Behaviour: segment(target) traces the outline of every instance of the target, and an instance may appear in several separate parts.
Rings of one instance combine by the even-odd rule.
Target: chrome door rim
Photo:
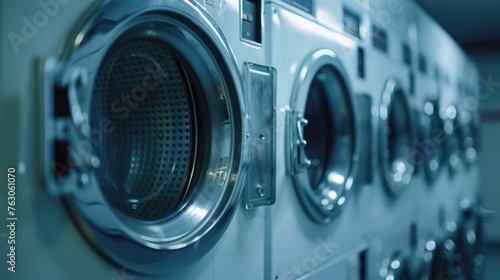
[[[398,194],[405,189],[412,182],[415,162],[410,156],[414,146],[412,142],[414,140],[415,130],[412,118],[412,111],[407,97],[399,81],[395,79],[389,79],[385,86],[379,110],[379,160],[381,175],[384,182],[390,193],[394,195]],[[391,130],[390,125],[390,119],[393,102],[396,97],[399,98],[399,101],[403,107],[399,113],[405,115],[406,123],[406,130],[400,131],[396,131],[401,139],[401,131],[406,139],[406,146],[398,145],[397,155],[391,155],[389,140]],[[395,156],[397,157],[390,159]]]
[[[345,72],[336,53],[330,50],[323,49],[315,52],[304,62],[294,85],[291,102],[292,110],[304,117],[306,106],[306,101],[308,97],[310,88],[318,72],[327,67],[335,74],[343,89],[342,96],[332,96],[329,98],[336,98],[343,102],[333,103],[329,103],[330,107],[337,104],[345,103],[348,111],[347,116],[351,123],[343,127],[351,132],[350,133],[347,140],[351,150],[342,163],[337,159],[331,159],[336,155],[329,155],[330,158],[323,174],[331,174],[328,176],[323,176],[317,189],[312,184],[306,169],[294,173],[292,170],[295,188],[301,202],[307,213],[315,222],[324,224],[332,221],[339,213],[339,211],[345,203],[347,196],[353,185],[355,171],[357,168],[357,160],[358,142],[355,125],[355,110],[351,95],[349,83]],[[291,133],[299,125],[289,119],[287,125],[287,147],[286,156],[290,158],[296,148],[296,140]],[[339,148],[334,146],[328,149],[333,153],[337,153]],[[340,172],[334,172],[340,168],[344,170]],[[332,111],[338,108],[333,106]]]
[[[128,219],[111,208],[100,190],[95,173],[90,176],[90,183],[65,200],[78,224],[96,247],[114,261],[135,271],[147,274],[160,274],[169,273],[201,257],[213,247],[222,235],[236,210],[246,175],[248,112],[240,74],[231,50],[221,32],[199,4],[188,1],[165,0],[161,1],[147,0],[141,2],[121,1],[107,1],[92,8],[71,36],[61,58],[67,70],[77,67],[88,68],[89,80],[93,83],[97,67],[106,56],[111,46],[127,32],[132,32],[143,27],[147,35],[164,42],[173,48],[183,46],[177,49],[199,77],[204,90],[212,87],[211,93],[221,100],[219,106],[228,114],[223,117],[211,113],[213,125],[211,135],[217,143],[212,145],[208,156],[208,166],[198,182],[199,188],[182,210],[166,220],[157,222],[140,222]],[[83,111],[90,112],[90,101],[93,94],[86,94],[81,101]],[[169,36],[181,36],[176,46],[173,41],[163,41]],[[174,33],[162,33],[166,30],[157,26],[170,27]]]

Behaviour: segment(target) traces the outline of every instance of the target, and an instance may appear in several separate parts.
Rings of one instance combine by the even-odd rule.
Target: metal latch
[[[43,158],[44,174],[48,192],[52,195],[57,196],[72,194],[80,188],[90,183],[91,172],[100,166],[100,161],[95,155],[91,139],[91,130],[88,116],[82,106],[82,101],[91,96],[82,96],[88,83],[88,76],[86,70],[82,68],[68,68],[54,58],[48,58],[43,65],[43,84],[42,93],[44,100],[43,105],[44,139],[44,154]]]
[[[287,119],[289,131],[288,131],[287,135],[290,151],[289,150],[288,162],[287,164],[289,173],[293,175],[304,172],[306,170],[311,166],[311,162],[307,157],[305,149],[307,142],[304,137],[304,127],[308,124],[308,120],[304,118],[302,114],[299,112],[291,110],[287,110]]]

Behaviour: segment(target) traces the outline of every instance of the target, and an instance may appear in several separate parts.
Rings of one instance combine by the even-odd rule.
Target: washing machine
[[[11,135],[1,141],[1,167],[11,179],[10,192],[1,192],[2,207],[10,210],[1,212],[1,219],[10,223],[9,239],[1,242],[1,251],[9,253],[9,265],[15,273],[3,268],[0,273],[2,279],[153,279],[262,279],[264,269],[264,206],[274,203],[274,119],[275,71],[264,65],[262,6],[261,1],[89,1],[42,0],[36,1],[1,2],[1,128]]]
[[[356,173],[358,157],[358,140],[355,101],[352,89],[357,80],[357,68],[356,41],[352,35],[335,31],[317,22],[315,9],[312,1],[268,1],[265,5],[265,21],[268,25],[265,43],[268,51],[266,63],[276,68],[277,74],[277,162],[284,161],[286,165],[276,165],[276,203],[267,209],[269,216],[269,246],[270,266],[266,276],[270,279],[290,279],[301,278],[324,279],[328,273],[332,279],[336,277],[335,271],[330,269],[335,263],[348,261],[341,257],[353,250],[359,255],[364,249],[367,221],[365,217],[369,208],[359,203],[353,191],[356,187]]]
[[[462,51],[462,65],[460,76],[461,78],[458,83],[459,99],[458,105],[459,117],[459,122],[462,132],[462,137],[459,145],[463,155],[464,167],[464,175],[470,180],[463,185],[463,199],[471,201],[475,204],[478,202],[478,194],[479,171],[477,163],[480,147],[480,137],[478,129],[480,120],[479,119],[478,110],[479,100],[473,88],[477,88],[478,84],[477,78],[478,74],[477,66]]]
[[[328,1],[318,0],[318,9],[322,9],[330,11],[340,10],[342,13],[342,24],[343,32],[352,36],[357,41],[357,49],[355,54],[357,57],[357,80],[352,86],[352,90],[356,98],[356,102],[360,143],[357,178],[358,187],[354,190],[357,194],[360,203],[364,205],[369,205],[371,201],[371,195],[369,190],[374,183],[374,170],[377,164],[373,144],[373,138],[377,136],[373,128],[374,123],[372,113],[373,108],[377,102],[373,97],[373,86],[367,72],[367,60],[371,58],[367,54],[367,50],[372,47],[369,30],[370,30],[370,8],[367,1],[347,1],[341,2],[342,6],[333,8],[332,5],[339,5],[332,1]],[[321,21],[330,28],[336,31],[336,27],[327,21]],[[339,16],[332,12],[328,18],[335,18]],[[321,16],[318,20],[322,20]]]
[[[366,50],[371,47],[371,43],[369,39],[369,23],[370,8],[367,1],[361,1],[351,0],[339,1],[317,0],[315,3],[316,9],[315,20],[320,24],[336,32],[346,34],[354,40],[357,45],[357,49],[348,49],[344,51],[347,56],[357,58],[356,81],[351,84],[351,90],[355,96],[356,102],[359,132],[361,141],[358,162],[357,182],[360,187],[354,190],[361,201],[367,200],[361,204],[369,203],[370,199],[369,196],[364,189],[369,188],[373,183],[373,174],[374,162],[372,142],[373,132],[372,114],[371,110],[374,105],[372,94],[372,87],[367,77],[366,61],[370,58],[366,55]]]
[[[459,123],[462,133],[459,139],[459,148],[463,154],[464,167],[462,171],[458,176],[462,176],[461,180],[459,197],[460,201],[458,205],[459,210],[456,239],[458,264],[461,268],[464,279],[482,279],[482,274],[484,266],[484,255],[482,254],[483,238],[483,224],[486,213],[482,208],[479,193],[479,172],[477,164],[478,153],[480,148],[479,143],[479,136],[477,131],[478,123],[477,102],[476,96],[465,87],[466,79],[459,85],[461,103],[458,110]],[[466,72],[474,72],[476,69],[474,65],[469,63],[463,63],[469,66]]]
[[[414,115],[413,102],[414,95],[412,85],[411,56],[408,33],[407,9],[401,10],[398,17],[394,16],[390,22],[381,21],[377,13],[385,3],[381,1],[370,1],[370,41],[371,47],[367,49],[367,79],[372,89],[371,93],[374,104],[372,109],[373,137],[372,145],[375,159],[374,183],[370,190],[371,207],[368,213],[370,224],[370,235],[374,237],[389,231],[394,227],[410,227],[417,213],[416,188],[414,181],[416,165],[411,153],[414,149],[416,136],[416,128]]]
[[[444,226],[446,219],[446,208],[444,198],[448,190],[446,186],[449,184],[446,135],[444,131],[444,121],[441,115],[442,110],[443,70],[445,64],[440,60],[441,44],[436,44],[442,40],[439,28],[433,19],[417,4],[412,4],[411,22],[412,28],[411,34],[415,47],[413,51],[415,80],[415,108],[418,112],[417,124],[421,131],[421,136],[417,142],[414,157],[422,172],[418,175],[420,183],[416,185],[417,191],[416,199],[420,205],[426,205],[419,208],[419,214],[416,219],[418,239],[425,244],[434,237],[437,228]]]
[[[439,82],[440,72],[436,56],[433,51],[431,44],[438,36],[431,27],[433,22],[431,18],[428,18],[421,8],[417,4],[411,5],[410,22],[410,35],[412,43],[415,46],[412,51],[412,61],[416,61],[412,65],[414,76],[415,97],[414,99],[419,136],[415,154],[415,159],[419,170],[421,170],[425,179],[426,185],[434,185],[439,178],[444,162],[444,150],[443,140],[438,137],[443,128],[443,122],[439,115],[440,109],[440,91]]]
[[[469,201],[473,202],[477,201],[478,183],[478,172],[477,167],[467,168],[468,165],[466,157],[466,146],[472,142],[471,132],[468,126],[472,119],[471,111],[465,110],[464,103],[467,96],[464,85],[466,80],[466,76],[469,70],[468,67],[474,70],[474,66],[467,63],[468,59],[459,47],[448,35],[443,32],[442,39],[444,45],[447,51],[441,55],[441,63],[447,66],[447,70],[444,71],[444,78],[442,82],[442,91],[441,102],[442,109],[441,114],[444,121],[444,129],[446,136],[445,144],[447,148],[447,162],[449,175],[442,194],[446,194],[445,206],[446,220],[458,223],[461,219],[460,212],[462,201]],[[472,151],[469,156],[471,156],[470,162],[474,161],[477,154]]]

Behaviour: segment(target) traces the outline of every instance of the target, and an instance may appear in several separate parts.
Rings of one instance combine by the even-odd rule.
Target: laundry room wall
[[[500,203],[500,151],[499,147],[500,143],[500,52],[481,51],[471,53],[473,60],[477,63],[479,70],[478,82],[479,86],[476,95],[479,105],[481,120],[482,144],[482,152],[479,159],[480,171],[480,194],[486,209],[497,213],[488,216],[485,222],[485,242],[492,244],[500,244]]]

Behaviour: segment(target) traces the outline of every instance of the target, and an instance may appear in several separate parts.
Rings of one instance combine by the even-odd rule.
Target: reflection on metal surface
[[[394,257],[391,259],[384,260],[383,265],[379,273],[382,279],[387,280],[406,280],[413,279],[413,276],[409,266],[408,260],[403,256],[399,253],[396,253]]]
[[[49,59],[46,64],[44,92],[47,101],[44,108],[46,131],[45,175],[49,189],[63,195],[71,192],[72,196],[67,198],[75,218],[94,244],[114,261],[134,271],[149,274],[161,274],[170,273],[203,256],[220,238],[235,211],[241,190],[246,178],[247,155],[248,105],[245,99],[240,74],[228,46],[207,14],[192,3],[181,1],[144,1],[139,5],[130,5],[132,1],[108,1],[88,16],[84,27],[75,32],[60,61]],[[82,134],[86,137],[68,137],[60,146],[54,145],[55,124],[72,115],[73,124],[60,130],[70,136]],[[88,148],[95,151],[95,156],[81,162],[89,169],[73,164],[79,153],[88,154]],[[55,176],[50,163],[54,161],[67,167],[66,173]],[[72,83],[72,77],[81,72],[89,73],[84,79],[77,79]],[[64,104],[80,104],[77,110]],[[65,186],[78,186],[66,191]]]
[[[439,175],[442,167],[445,161],[446,149],[444,135],[444,125],[442,120],[439,115],[438,100],[431,100],[425,100],[423,111],[424,113],[421,119],[421,124],[423,128],[423,132],[421,146],[423,147],[418,147],[423,153],[426,177],[429,183],[433,183]]]
[[[243,77],[246,83],[250,108],[251,127],[250,136],[249,166],[248,183],[245,192],[245,204],[247,208],[251,208],[274,204],[276,192],[275,180],[276,168],[275,150],[276,142],[275,138],[276,124],[276,73],[275,69],[249,63],[244,63]]]
[[[444,109],[444,130],[447,136],[446,142],[447,152],[447,156],[448,164],[450,175],[454,175],[458,171],[462,170],[464,163],[464,153],[463,146],[464,132],[464,128],[461,120],[461,116],[458,111],[456,106],[451,105]]]
[[[294,176],[295,187],[303,206],[314,221],[321,223],[329,223],[337,213],[337,209],[346,202],[346,196],[352,185],[354,170],[357,164],[357,143],[358,139],[355,132],[354,110],[349,89],[343,70],[334,53],[324,50],[320,50],[311,56],[310,60],[303,65],[299,78],[295,85],[291,104],[296,104],[288,113],[287,136],[286,142],[289,150],[287,152],[289,174]]]
[[[392,79],[388,81],[382,97],[380,108],[379,143],[379,161],[381,173],[386,185],[392,194],[396,194],[400,192],[408,186],[412,180],[414,169],[414,164],[410,154],[413,149],[414,129],[411,114],[411,110],[406,96],[398,82]]]

